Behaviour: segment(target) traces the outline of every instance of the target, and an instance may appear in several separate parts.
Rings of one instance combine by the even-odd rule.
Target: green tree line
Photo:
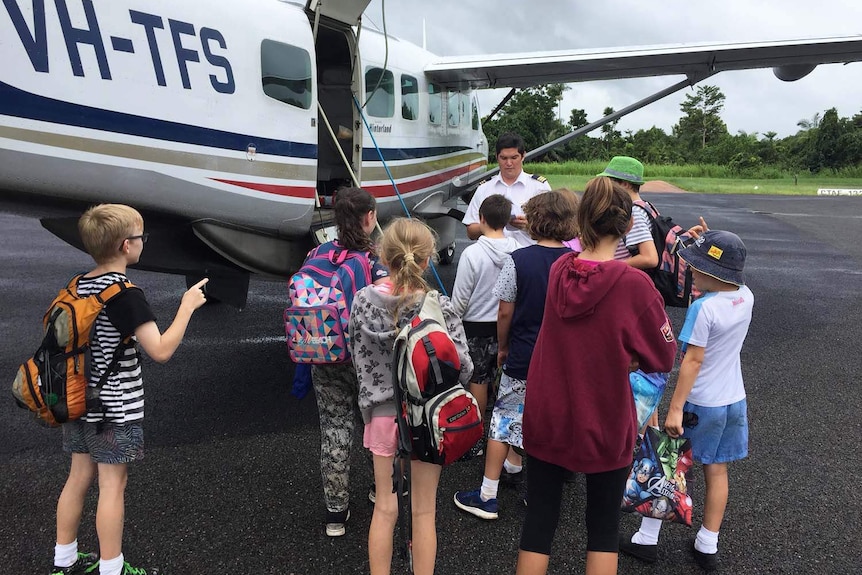
[[[730,134],[721,116],[726,96],[716,86],[700,85],[693,94],[688,94],[680,106],[681,116],[669,134],[657,127],[622,133],[617,129],[617,122],[606,123],[600,130],[577,138],[549,152],[537,161],[605,161],[612,155],[630,155],[650,165],[712,164],[727,166],[732,174],[743,177],[767,172],[816,173],[824,171],[836,173],[845,169],[862,167],[862,110],[851,118],[840,117],[834,107],[798,122],[799,131],[793,135],[778,139],[776,132]],[[522,134],[528,151],[590,123],[584,110],[573,109],[564,123],[559,108],[566,86],[561,83],[521,90],[515,94],[495,118],[483,121],[483,129],[490,144],[490,161],[494,161],[494,142],[502,132],[512,131]],[[605,117],[615,111],[609,107],[604,110]]]

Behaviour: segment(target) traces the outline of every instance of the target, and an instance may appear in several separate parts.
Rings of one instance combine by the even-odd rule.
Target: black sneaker
[[[713,554],[704,553],[696,549],[694,538],[691,542],[691,550],[696,563],[705,571],[715,571],[718,567],[717,553]]]
[[[345,535],[346,531],[346,523],[350,516],[349,508],[339,512],[327,511],[326,525],[325,527],[326,535],[332,537],[337,537]]]
[[[456,461],[460,461],[458,462],[468,461],[484,455],[485,451],[485,440],[486,439],[482,438],[463,455]]]
[[[525,474],[523,470],[515,473],[510,473],[504,468],[501,473],[499,481],[501,485],[512,487],[516,487],[522,484],[524,481]]]
[[[372,482],[369,488],[368,499],[372,504],[376,504],[376,483]],[[405,480],[405,485],[403,493],[404,497],[409,493],[409,488],[407,485]]]
[[[620,535],[619,540],[619,550],[625,554],[647,563],[655,563],[657,560],[657,545],[644,545],[631,542],[631,538]]]
[[[61,567],[53,566],[50,575],[69,575],[92,574],[97,574],[99,570],[99,558],[97,554],[93,553],[84,553],[78,552],[76,561],[72,566],[66,567]]]

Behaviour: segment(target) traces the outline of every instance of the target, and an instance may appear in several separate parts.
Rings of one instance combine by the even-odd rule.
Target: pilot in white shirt
[[[512,219],[504,230],[505,236],[514,238],[522,247],[536,243],[526,230],[526,221],[522,207],[529,199],[541,193],[550,191],[550,186],[544,177],[525,173],[522,168],[525,148],[522,138],[514,133],[505,133],[498,138],[496,146],[496,158],[501,172],[479,186],[471,200],[462,222],[467,226],[467,235],[472,240],[476,240],[481,235],[479,223],[479,209],[484,199],[493,194],[500,194],[512,201]]]

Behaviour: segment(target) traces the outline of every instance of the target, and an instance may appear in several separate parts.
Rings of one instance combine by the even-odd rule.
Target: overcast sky
[[[668,44],[781,40],[818,37],[862,35],[862,2],[853,0],[665,0],[656,3],[639,0],[605,0],[601,2],[565,0],[437,0],[430,2],[387,0],[386,7],[387,32],[421,46],[424,17],[429,51],[445,56],[629,46]],[[777,79],[769,69],[723,73],[703,82],[718,86],[726,96],[723,118],[730,132],[777,132],[780,138],[798,132],[797,121],[836,106],[839,116],[850,116],[862,110],[862,62],[850,65],[823,65],[801,80],[787,84]],[[571,108],[585,108],[590,122],[599,119],[606,105],[619,109],[677,82],[682,76],[571,84],[562,103],[562,120],[567,121]],[[681,115],[679,105],[690,90],[683,90],[622,119],[617,127],[622,131],[658,126],[669,133]],[[508,90],[481,90],[482,115],[487,114]],[[364,14],[382,29],[381,0],[373,0]]]

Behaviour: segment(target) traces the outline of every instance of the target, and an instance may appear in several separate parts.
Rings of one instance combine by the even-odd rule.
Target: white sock
[[[58,543],[55,545],[54,562],[54,566],[59,567],[71,567],[77,560],[78,544],[77,539],[71,543],[62,545]]]
[[[503,464],[504,468],[507,472],[512,474],[517,473],[521,471],[523,467],[522,465],[515,465],[511,463],[506,459]]]
[[[121,575],[124,564],[124,557],[122,553],[117,557],[110,560],[100,559],[99,568],[99,575]]]
[[[717,553],[718,547],[718,542],[719,532],[712,532],[702,526],[701,527],[697,534],[695,541],[695,549],[701,553],[712,554]]]
[[[491,480],[483,476],[483,480],[480,491],[480,497],[483,501],[487,501],[491,499],[496,499],[498,491],[499,480]]]
[[[632,537],[631,542],[640,545],[657,545],[660,532],[662,525],[662,520],[653,518],[643,517],[640,528]]]

